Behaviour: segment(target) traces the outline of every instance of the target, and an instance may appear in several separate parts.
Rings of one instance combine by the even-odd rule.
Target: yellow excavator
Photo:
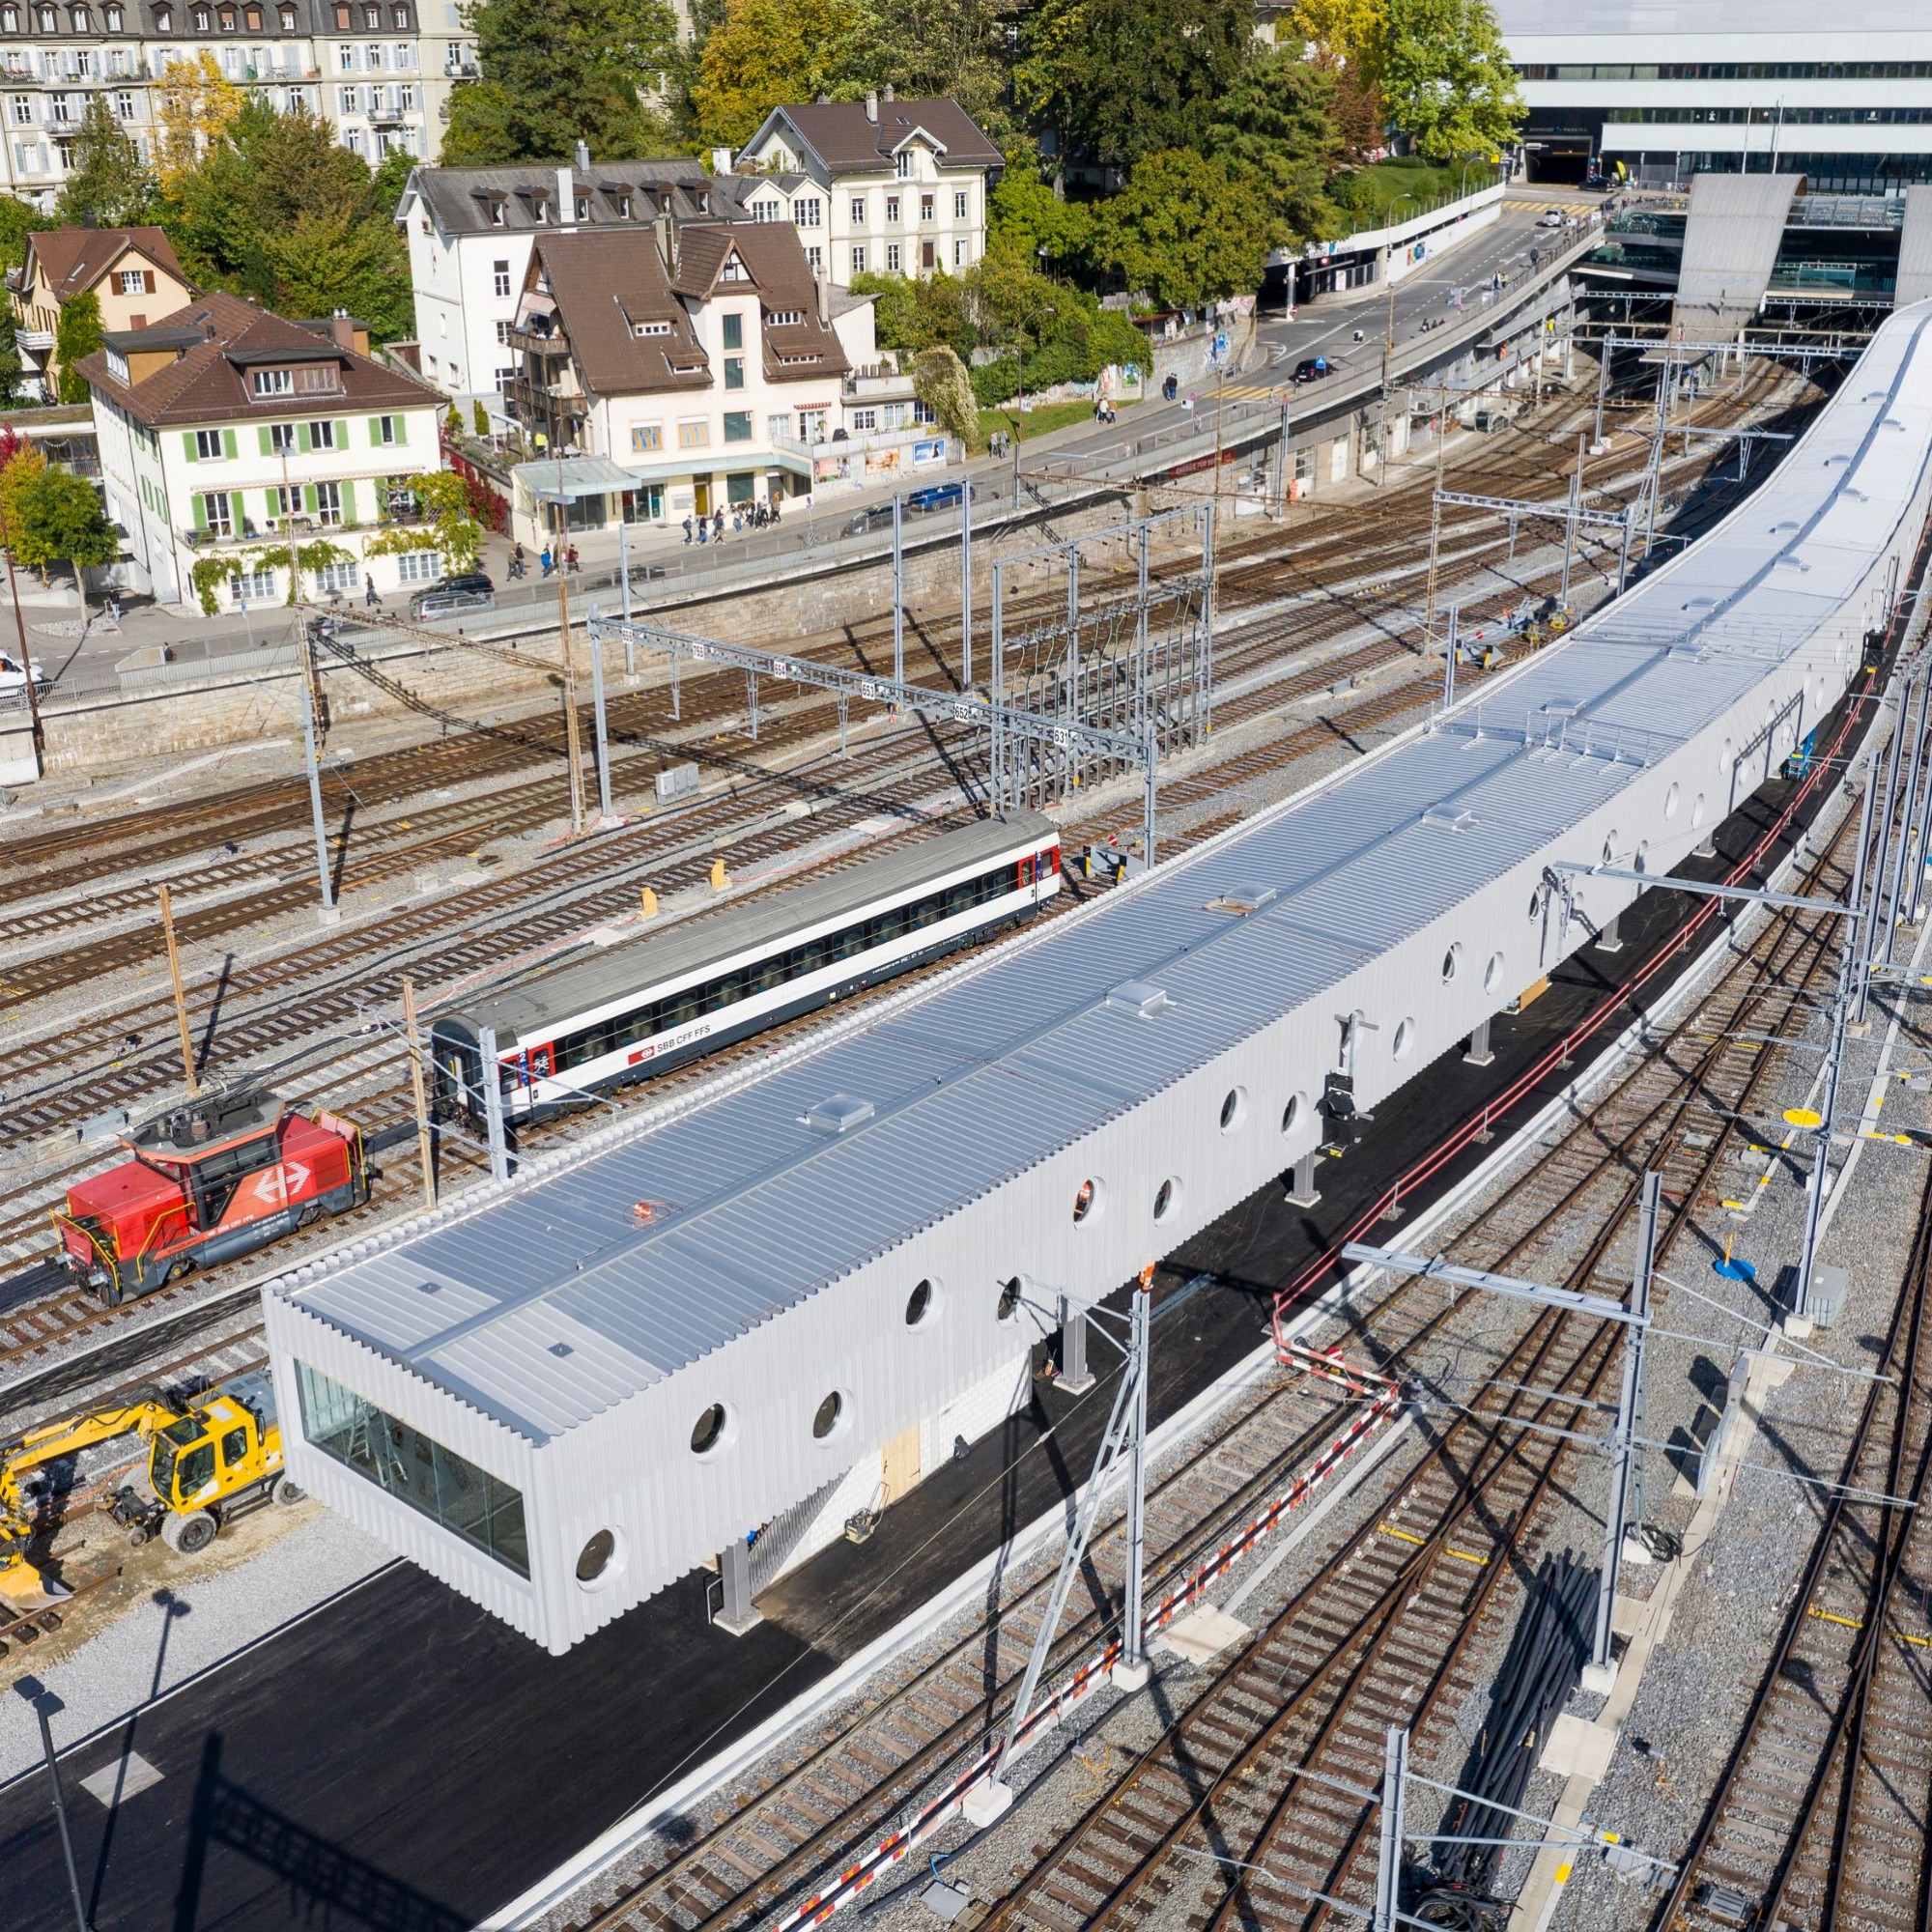
[[[265,1501],[293,1504],[304,1493],[286,1477],[272,1381],[266,1367],[242,1373],[177,1406],[158,1396],[38,1429],[0,1450],[0,1613],[21,1615],[52,1606],[71,1592],[30,1561],[26,1552],[39,1529],[45,1488],[35,1478],[65,1459],[120,1436],[138,1434],[152,1443],[146,1467],[134,1480],[114,1490],[99,1505],[137,1546],[158,1534],[171,1549],[190,1555],[207,1547],[226,1520]]]

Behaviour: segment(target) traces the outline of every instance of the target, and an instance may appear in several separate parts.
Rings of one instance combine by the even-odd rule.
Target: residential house
[[[466,168],[420,167],[411,174],[395,216],[408,242],[421,374],[466,409],[478,398],[500,413],[518,366],[507,339],[526,279],[532,245],[539,237],[586,231],[649,231],[664,216],[678,225],[738,214],[741,184],[731,175],[713,179],[695,157],[591,163],[586,146],[579,144],[574,167],[540,164]]]
[[[746,212],[756,221],[789,221],[798,229],[810,266],[843,288],[862,273],[919,275],[941,270],[956,275],[984,254],[988,195],[1005,164],[1000,151],[958,103],[947,99],[896,99],[891,88],[858,101],[777,106],[737,156],[738,171],[765,176],[757,191],[745,195]]]
[[[337,561],[302,567],[302,594],[315,597],[359,593],[367,574],[384,593],[411,589],[442,574],[442,560],[430,550],[370,557],[366,546],[394,522],[415,513],[410,479],[441,466],[437,424],[441,400],[418,381],[369,357],[366,330],[346,314],[311,324],[290,321],[226,293],[215,292],[139,329],[110,333],[101,350],[77,365],[90,386],[108,515],[124,528],[130,587],[197,609],[196,562],[215,556],[231,564],[215,585],[222,606],[280,604],[289,590],[287,544],[325,541],[347,555]]]
[[[617,522],[671,522],[810,491],[813,450],[843,429],[849,373],[875,360],[870,298],[839,294],[811,272],[796,231],[788,225],[737,222],[678,226],[666,215],[651,229],[583,231],[536,241],[510,339],[521,359],[511,403],[528,437],[542,436],[551,454],[517,468],[519,533],[541,535],[546,500],[566,498],[572,529],[599,528]]]
[[[0,141],[0,187],[42,208],[51,208],[72,165],[72,145],[89,98],[98,91],[149,162],[155,159],[160,80],[167,67],[209,53],[227,81],[282,113],[301,105],[332,126],[341,144],[375,165],[395,149],[421,156],[438,145],[452,88],[475,73],[474,43],[463,27],[457,0],[428,0],[436,29],[422,16],[419,0],[0,0],[0,92],[5,92],[5,139]]]
[[[23,265],[9,277],[25,385],[47,401],[55,400],[59,372],[53,358],[60,310],[71,298],[90,291],[98,297],[103,330],[138,329],[187,302],[194,294],[163,231],[156,226],[107,229],[70,227],[29,234]]]

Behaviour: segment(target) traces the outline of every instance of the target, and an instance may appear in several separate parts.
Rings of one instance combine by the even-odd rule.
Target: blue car
[[[960,480],[948,483],[924,486],[910,493],[905,499],[907,509],[914,512],[928,512],[956,507],[963,502],[965,485]]]

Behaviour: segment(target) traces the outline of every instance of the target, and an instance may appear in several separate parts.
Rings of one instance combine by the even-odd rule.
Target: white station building
[[[1086,1306],[1270,1182],[1327,1134],[1317,1103],[1336,1072],[1374,1110],[1633,902],[1634,885],[1598,876],[1552,892],[1551,862],[1669,872],[1835,702],[1910,567],[1932,495],[1932,302],[1888,321],[1843,386],[1751,500],[1619,602],[1464,703],[1300,796],[1040,929],[828,1025],[753,1071],[727,1073],[476,1199],[451,1205],[280,1278],[264,1299],[294,1478],[370,1532],[555,1653],[910,1438],[1023,1380],[1027,1352],[1065,1297]]]
[[[1646,183],[1687,183],[1695,173],[1743,171],[1803,175],[1812,193],[1899,193],[1911,183],[1932,181],[1932,9],[1921,0],[1861,0],[1845,15],[1821,10],[1810,0],[1497,0],[1497,11],[1529,110],[1522,142],[1531,181],[1580,181],[1593,160]]]

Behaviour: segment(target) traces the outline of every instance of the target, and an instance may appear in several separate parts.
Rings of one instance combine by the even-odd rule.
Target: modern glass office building
[[[1497,0],[1497,13],[1518,67],[1528,110],[1523,157],[1531,181],[1577,182],[1593,167],[1651,184],[1686,183],[1697,172],[1741,171],[1802,174],[1813,193],[1895,193],[1911,183],[1932,180],[1932,5],[1925,0],[1863,0],[1844,15],[1804,0]]]

